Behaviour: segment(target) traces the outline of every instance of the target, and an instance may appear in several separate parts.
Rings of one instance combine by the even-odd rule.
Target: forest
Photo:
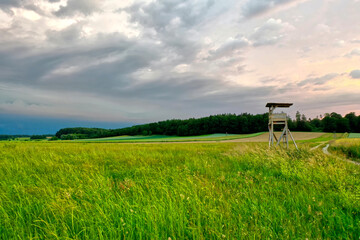
[[[191,136],[218,133],[244,134],[268,131],[267,127],[268,117],[267,113],[254,115],[246,113],[238,114],[226,114],[214,115],[197,119],[193,118],[183,120],[175,119],[133,126],[131,127],[117,129],[85,128],[80,127],[72,128],[64,128],[59,130],[53,140],[59,139],[68,140],[75,139],[96,138],[117,136],[124,135],[148,135]],[[353,112],[349,113],[344,116],[335,112],[311,119],[297,112],[295,120],[289,117],[288,123],[290,130],[294,131],[319,132],[360,132],[360,115],[358,116]]]

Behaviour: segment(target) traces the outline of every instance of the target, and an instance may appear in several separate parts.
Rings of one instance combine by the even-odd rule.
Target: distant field
[[[294,136],[295,141],[304,140],[316,139],[325,135],[327,135],[325,133],[313,132],[292,132],[293,138]],[[231,140],[231,142],[268,142],[269,136],[268,132],[263,134],[260,134],[260,135],[249,138],[243,139],[239,139]],[[280,137],[281,133],[279,132],[275,132],[276,136],[279,137]],[[289,137],[289,141],[291,141],[290,135]]]
[[[360,133],[350,133],[349,136],[349,138],[360,138]]]
[[[200,141],[219,141],[237,139],[246,138],[250,138],[258,136],[263,134],[262,131],[261,133],[247,134],[213,134],[197,136],[187,136],[183,137],[175,136],[157,135],[145,136],[123,136],[106,138],[90,139],[77,140],[77,141],[94,142],[177,142]]]
[[[307,148],[284,150],[269,149],[265,143],[248,143],[150,144],[128,144],[72,142],[0,142],[0,239],[209,239],[360,239],[360,203],[359,199],[360,167],[341,160],[338,156],[326,155],[319,151],[311,151]]]
[[[189,136],[185,137],[171,136],[158,135],[146,136],[123,136],[106,138],[90,139],[76,140],[74,141],[87,142],[143,142],[202,142],[213,141],[236,142],[268,142],[268,133],[260,132],[261,133],[247,134],[213,134],[198,136]],[[332,138],[331,134],[320,133],[314,132],[292,132],[293,135],[296,141],[303,140],[308,140],[320,138],[326,136],[327,141]],[[281,132],[275,132],[276,135],[280,136]]]

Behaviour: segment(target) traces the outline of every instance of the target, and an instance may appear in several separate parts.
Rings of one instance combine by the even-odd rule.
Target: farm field
[[[349,138],[360,138],[360,133],[350,133],[349,136]]]
[[[130,142],[134,143],[139,142],[201,142],[201,143],[209,141],[239,142],[267,142],[269,137],[268,133],[260,132],[261,133],[247,134],[214,134],[198,136],[189,136],[185,137],[173,136],[155,135],[149,136],[124,136],[105,138],[92,139],[74,140],[81,142]],[[294,132],[293,135],[296,140],[306,140],[318,138],[327,135],[323,133],[313,132]],[[276,132],[277,135],[280,136],[281,132]]]
[[[319,138],[327,135],[325,133],[317,132],[292,132],[293,138],[294,136],[295,141],[307,140]],[[260,135],[249,138],[239,139],[230,140],[229,142],[268,142],[269,140],[269,133],[267,132]],[[281,134],[281,132],[275,132],[275,133],[278,138]],[[290,137],[289,136],[289,141],[291,141]]]
[[[304,144],[299,151],[292,149],[288,151],[267,148],[265,143],[219,143],[215,142],[192,144],[136,144],[53,142],[0,142],[0,239],[199,239],[254,239],[265,238],[288,239],[358,239],[360,235],[360,167],[342,160],[342,155],[324,155],[320,149],[312,151]]]
[[[182,136],[184,137],[176,136],[156,135],[144,136],[140,135],[136,136],[122,136],[105,138],[89,139],[77,140],[75,141],[88,142],[177,142],[200,141],[221,141],[226,140],[246,138],[250,138],[265,134],[262,132],[258,133],[248,134],[214,134],[195,136]]]

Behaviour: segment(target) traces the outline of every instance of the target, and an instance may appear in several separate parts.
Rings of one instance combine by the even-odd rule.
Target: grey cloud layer
[[[360,56],[360,48],[356,49],[354,49],[350,52],[345,55],[347,57],[353,57]]]
[[[287,23],[283,23],[281,19],[277,19],[269,18],[264,24],[260,26],[255,28],[253,32],[247,36],[237,36],[228,40],[216,49],[209,52],[208,60],[213,60],[224,57],[224,56],[229,57],[250,46],[254,47],[258,47],[268,45],[274,45],[278,43],[285,36],[284,32],[290,30],[294,27]]]
[[[360,79],[360,70],[353,70],[350,74],[350,76],[354,79]]]
[[[253,42],[253,46],[271,45],[276,43],[280,41],[284,36],[284,32],[287,31],[291,30],[292,26],[291,25],[287,23],[283,23],[281,19],[273,19],[271,18],[265,23],[261,26],[255,29],[254,33],[250,36],[250,38]]]
[[[297,85],[301,87],[302,86],[304,86],[308,84],[315,85],[322,85],[335,78],[340,75],[336,73],[331,73],[320,77],[312,78],[308,78],[298,83]]]
[[[275,7],[285,4],[298,1],[299,0],[248,0],[243,6],[242,11],[243,9],[243,15],[246,17],[252,17],[258,15],[267,11]]]
[[[58,16],[59,16],[63,17],[77,15],[75,14],[80,14],[89,15],[96,11],[100,11],[100,5],[101,1],[99,0],[68,0],[67,4],[66,6],[62,6],[59,10],[54,13]],[[49,2],[57,2],[53,0],[52,0]]]
[[[131,20],[137,22],[146,27],[154,28],[158,31],[169,31],[173,23],[177,28],[182,27],[192,27],[202,19],[203,19],[206,14],[207,10],[213,6],[214,0],[199,1],[183,0],[176,0],[174,1],[156,1],[149,3],[151,4],[139,3],[135,4],[128,8],[120,9],[129,13],[131,17]]]
[[[203,21],[206,16],[208,10],[213,6],[214,2],[213,0],[202,1],[180,0],[174,1],[156,1],[149,3],[151,4],[139,3],[135,4],[130,7],[118,10],[120,11],[124,11],[128,13],[132,22],[139,24],[144,28],[144,36],[159,41],[167,47],[169,51],[173,51],[179,57],[183,58],[184,62],[193,60],[195,56],[200,49],[199,40],[197,34],[196,26]]]
[[[39,111],[55,111],[70,115],[77,115],[101,118],[103,116],[90,116],[96,109],[86,109],[85,99],[92,99],[97,102],[88,105],[95,105],[114,119],[121,115],[122,119],[135,119],[160,120],[164,118],[197,116],[228,112],[263,112],[265,102],[275,97],[286,100],[291,98],[291,94],[296,88],[296,83],[278,87],[279,82],[268,81],[265,85],[258,85],[251,74],[244,77],[239,74],[246,72],[246,55],[250,50],[280,44],[295,27],[288,22],[277,17],[259,20],[250,30],[243,31],[239,20],[241,13],[236,12],[236,29],[225,37],[210,35],[217,30],[207,24],[220,8],[214,0],[195,1],[187,0],[141,2],[137,1],[129,7],[112,9],[110,14],[126,14],[128,21],[139,33],[135,36],[129,36],[122,32],[98,32],[89,36],[83,33],[89,29],[92,15],[104,14],[103,1],[95,0],[69,0],[65,6],[61,6],[58,10],[46,13],[50,18],[63,21],[74,20],[63,28],[46,28],[46,23],[39,21],[37,25],[23,18],[15,18],[9,27],[0,28],[0,91],[6,92],[6,87],[17,89],[13,95],[8,92],[0,97],[0,109],[33,108]],[[298,1],[290,0],[253,0],[240,2],[232,1],[247,19],[279,6]],[[339,75],[332,73],[317,77],[312,77],[297,83],[298,87],[317,86],[325,88],[327,83]],[[35,8],[30,1],[8,1],[0,0],[0,7],[8,12],[12,7]],[[357,69],[349,75],[353,78],[359,78]],[[57,101],[66,95],[66,106]],[[253,74],[261,76],[262,71],[260,66]],[[220,14],[219,21],[227,16]],[[56,5],[58,0],[48,0]],[[232,74],[232,78],[227,78],[227,73]],[[211,39],[206,44],[205,38]],[[352,56],[357,55],[354,49]]]
[[[0,3],[1,10],[2,9],[7,9],[11,7],[16,7],[20,6],[23,1],[21,0],[1,0]]]

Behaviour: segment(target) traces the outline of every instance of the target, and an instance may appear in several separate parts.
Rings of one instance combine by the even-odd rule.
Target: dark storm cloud
[[[264,96],[270,94],[272,90],[272,87],[257,88],[255,87],[246,87],[233,84],[228,82],[213,78],[207,78],[203,76],[194,74],[177,74],[176,76],[155,81],[136,84],[123,89],[118,90],[121,96],[131,97],[132,96],[139,96],[153,100],[162,100],[166,104],[175,100],[185,102],[192,101],[203,106],[209,105],[209,102],[218,102],[218,104],[224,104],[224,102],[245,100],[243,98],[251,92],[251,97],[255,98],[260,96]]]
[[[172,100],[190,99],[196,97],[201,96],[206,93],[222,87],[222,83],[215,79],[211,79],[200,76],[184,74],[175,74],[176,76],[163,79],[158,79],[155,81],[139,83],[131,85],[123,89],[118,89],[122,96],[128,96],[126,97],[137,96],[141,96],[147,98],[153,99]]]
[[[249,88],[236,87],[231,84],[218,79],[206,78],[198,74],[188,74],[170,73],[164,72],[161,77],[153,80],[144,82],[133,77],[131,74],[140,69],[151,66],[151,61],[161,57],[160,48],[158,54],[154,51],[149,52],[149,46],[132,45],[130,42],[123,42],[121,48],[119,42],[117,47],[111,46],[91,50],[87,49],[51,54],[47,53],[40,56],[22,59],[13,59],[6,65],[2,62],[1,76],[2,82],[14,83],[46,90],[69,91],[92,93],[102,96],[108,96],[132,99],[132,98],[141,99],[145,101],[160,100],[164,101],[165,105],[175,101],[187,101],[196,100],[201,105],[206,105],[209,100],[220,102],[225,99],[230,99],[234,97],[241,98],[241,93],[247,95]],[[109,56],[123,53],[124,56],[110,62],[104,62],[86,67],[70,74],[58,74],[51,75],[52,72],[65,64],[70,67],[75,66],[76,63],[88,61],[95,58],[100,60]],[[258,94],[257,88],[252,88],[252,95],[256,97],[265,93]],[[9,69],[4,72],[4,68]],[[63,71],[67,71],[65,67]]]
[[[176,73],[171,74],[165,69],[158,78],[150,82],[144,82],[133,77],[133,73],[140,69],[152,67],[152,63],[166,57],[166,46],[154,44],[150,41],[132,41],[120,36],[100,36],[96,43],[76,45],[70,47],[23,57],[20,50],[9,54],[8,50],[0,52],[0,82],[4,82],[46,89],[55,89],[59,91],[73,91],[97,93],[97,94],[127,97],[144,98],[148,97],[154,99],[165,98],[169,100],[177,98],[181,95],[191,94],[195,90],[199,96],[206,88],[215,89],[222,87],[215,79],[204,79],[200,76],[189,76],[181,75],[171,78],[167,75],[176,75]],[[60,32],[47,32],[48,37],[51,41],[72,43],[70,40],[78,38],[77,26],[72,26]]]
[[[115,35],[101,39],[100,37],[96,43],[75,45],[70,47],[52,51],[48,51],[34,55],[22,57],[14,53],[10,54],[6,51],[0,52],[1,57],[0,76],[2,82],[7,82],[33,86],[36,85],[41,88],[56,88],[65,90],[74,89],[85,91],[92,89],[94,91],[99,90],[99,86],[103,86],[110,89],[115,86],[109,83],[115,82],[121,84],[124,76],[140,68],[148,66],[150,62],[158,57],[157,51],[153,45],[146,43],[132,42],[124,37]],[[70,71],[68,75],[66,71]]]
[[[180,75],[165,79],[145,83],[141,83],[119,90],[119,95],[128,99],[135,98],[155,104],[159,107],[168,111],[172,112],[177,110],[186,109],[185,116],[202,116],[217,113],[234,112],[234,105],[243,107],[240,111],[244,109],[252,109],[253,112],[263,112],[263,103],[271,94],[276,92],[275,88],[271,86],[267,87],[248,87],[230,83],[219,79],[209,78],[199,75],[184,75]],[[180,112],[174,116],[183,117]]]

